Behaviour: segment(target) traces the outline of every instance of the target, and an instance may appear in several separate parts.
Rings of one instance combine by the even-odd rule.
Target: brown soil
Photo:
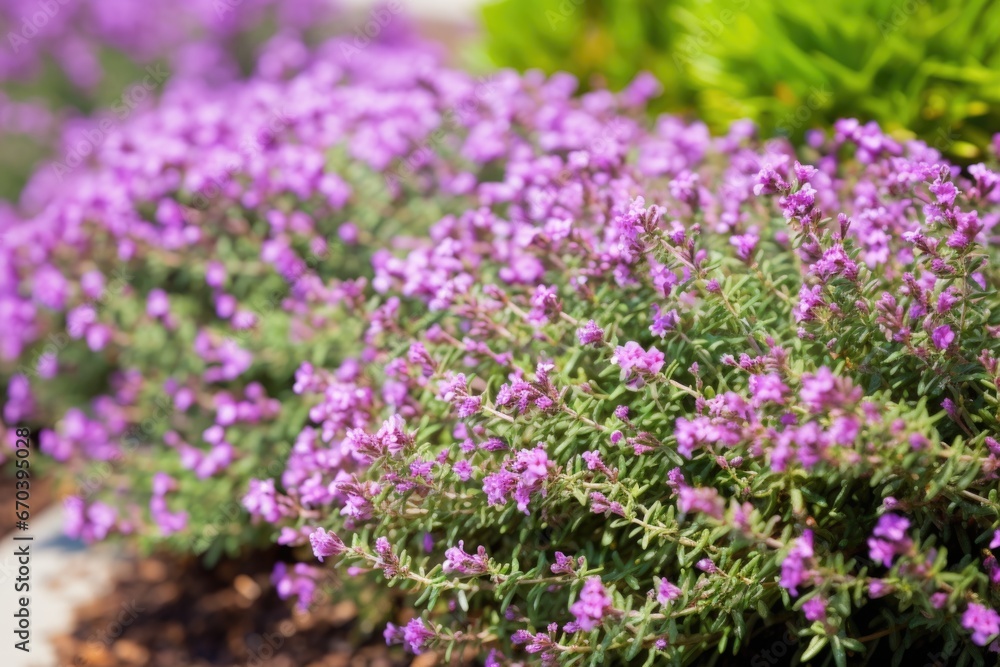
[[[0,512],[4,513],[6,517],[0,524],[0,539],[15,531],[15,511],[23,508],[16,506],[16,495],[17,491],[14,465],[10,464],[0,477]],[[35,517],[54,500],[51,481],[47,479],[33,476],[30,480],[29,498],[27,502],[30,516]],[[29,527],[32,522],[29,517]]]
[[[392,667],[411,664],[436,665],[437,656],[422,656],[412,663],[397,647],[387,648],[380,633],[360,630],[355,603],[348,601],[319,605],[309,612],[293,612],[289,604],[279,599],[269,578],[276,555],[260,554],[241,560],[224,560],[209,570],[196,560],[161,556],[125,564],[111,595],[78,610],[76,628],[71,634],[55,640],[61,666],[86,667]]]

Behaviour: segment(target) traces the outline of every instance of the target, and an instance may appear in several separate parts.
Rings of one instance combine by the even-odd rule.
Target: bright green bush
[[[758,122],[766,133],[784,133],[799,141],[811,127],[828,127],[835,119],[847,117],[878,121],[886,130],[900,137],[917,136],[946,153],[960,159],[981,159],[1000,118],[1000,54],[995,39],[1000,29],[1000,3],[990,0],[954,3],[947,0],[835,0],[813,3],[790,0],[706,0],[605,2],[600,0],[503,0],[484,8],[488,53],[501,65],[572,71],[587,84],[596,74],[616,86],[625,85],[632,72],[647,68],[659,77],[666,88],[659,107],[675,111],[692,109],[716,131],[723,131],[733,119],[750,118]]]

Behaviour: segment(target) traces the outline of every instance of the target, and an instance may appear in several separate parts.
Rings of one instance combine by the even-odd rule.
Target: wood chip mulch
[[[197,559],[162,556],[125,562],[111,594],[78,610],[75,631],[56,640],[60,666],[87,667],[393,667],[408,665],[427,667],[438,663],[438,656],[426,655],[413,660],[397,647],[386,647],[379,628],[362,629],[355,602],[334,600],[307,612],[294,612],[289,604],[279,599],[269,578],[277,554],[256,555],[242,560],[225,560],[208,570]]]

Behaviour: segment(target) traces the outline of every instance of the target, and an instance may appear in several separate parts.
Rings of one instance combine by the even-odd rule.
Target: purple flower
[[[464,551],[464,542],[460,540],[457,547],[452,547],[446,550],[445,555],[446,559],[442,568],[445,573],[457,572],[461,574],[472,575],[485,574],[488,570],[488,559],[484,546],[479,546],[476,555],[469,554]]]
[[[205,276],[206,284],[214,288],[219,289],[224,285],[227,275],[224,265],[220,262],[214,260],[209,262],[206,267],[206,274]]]
[[[825,600],[821,597],[815,597],[803,603],[802,609],[807,619],[811,621],[825,621],[826,617],[826,605]]]
[[[972,631],[972,641],[979,646],[985,646],[993,636],[1000,632],[1000,615],[994,610],[975,603],[970,603],[963,615],[961,623],[965,629]]]
[[[714,574],[719,572],[719,568],[710,558],[705,558],[700,560],[696,563],[696,567],[704,572],[708,574]]]
[[[324,558],[341,554],[347,551],[347,547],[344,543],[333,531],[329,531],[318,527],[309,537],[314,554],[320,562],[324,562]]]
[[[297,606],[300,611],[306,611],[312,602],[316,587],[316,582],[322,571],[303,563],[296,563],[291,570],[282,561],[275,564],[271,578],[279,597],[284,600],[294,597],[298,599]]]
[[[620,516],[625,516],[625,511],[622,505],[616,501],[610,502],[601,492],[592,492],[590,496],[591,502],[591,511],[598,514],[616,514]]]
[[[285,511],[278,501],[274,480],[263,480],[250,479],[248,491],[241,501],[243,505],[251,515],[261,517],[270,523],[276,523],[285,515]]]
[[[600,328],[594,320],[591,320],[576,331],[576,336],[579,340],[581,345],[597,345],[604,342],[604,329]]]
[[[584,632],[588,632],[599,626],[607,615],[613,611],[613,601],[607,592],[599,576],[594,576],[587,579],[577,601],[571,605],[570,612],[574,615],[576,626]]]
[[[932,341],[937,348],[941,350],[946,350],[954,341],[956,336],[949,325],[942,325],[936,328],[935,328],[931,335]]]
[[[606,465],[603,461],[599,452],[597,451],[590,451],[581,453],[581,456],[587,464],[587,468],[592,471],[597,470],[608,474],[609,471]]]
[[[16,374],[10,378],[7,390],[8,399],[3,410],[3,419],[5,423],[10,424],[18,423],[27,418],[31,417],[35,409],[35,401],[28,378],[22,374]]]
[[[473,468],[470,462],[464,459],[457,462],[452,466],[452,470],[460,480],[465,481],[471,478]]]
[[[404,634],[403,629],[391,622],[388,622],[383,634],[384,638],[387,645],[394,645],[403,643],[404,639]]]
[[[814,555],[813,546],[813,532],[807,529],[795,542],[788,554],[781,562],[781,575],[780,584],[794,596],[798,595],[798,587],[811,576],[808,564]]]
[[[422,619],[415,618],[410,620],[403,630],[402,635],[403,642],[407,645],[408,649],[415,654],[419,654],[423,652],[429,640],[435,636],[426,626]]]
[[[666,605],[675,600],[679,599],[682,594],[682,590],[677,586],[668,581],[666,578],[662,578],[657,589],[656,596],[657,601],[662,605]]]
[[[765,165],[758,173],[756,177],[756,182],[753,188],[754,195],[760,196],[786,192],[790,189],[790,185],[783,179],[773,167],[769,165]]]
[[[629,341],[623,346],[618,346],[611,360],[613,364],[618,365],[621,369],[621,378],[630,388],[635,389],[641,388],[645,384],[645,379],[659,373],[665,362],[664,354],[654,347],[650,347],[649,351],[644,351],[639,344],[633,341]]]
[[[487,475],[483,479],[483,490],[487,497],[489,505],[505,504],[517,486],[518,482],[518,476],[511,472],[506,470],[501,470],[499,472]]]
[[[157,288],[150,291],[147,298],[147,304],[146,311],[149,316],[153,318],[161,318],[169,314],[170,305],[168,296],[164,290]]]
[[[785,396],[788,392],[788,388],[782,381],[780,376],[776,372],[763,375],[751,375],[749,379],[749,387],[751,395],[754,397],[754,405],[759,406],[766,402],[771,402],[780,405],[785,404]]]
[[[534,494],[546,495],[545,484],[554,465],[550,462],[543,446],[540,444],[533,449],[518,450],[513,460],[507,460],[502,470],[484,477],[483,482],[483,489],[487,496],[490,505],[504,504],[513,496],[519,510],[527,514],[529,501]]]
[[[891,567],[894,557],[908,552],[913,542],[905,535],[910,523],[906,518],[890,513],[881,516],[868,541],[870,558],[881,563],[886,567]]]
[[[824,366],[814,374],[807,373],[802,375],[802,384],[799,394],[801,400],[810,410],[816,413],[835,408],[840,408],[856,402],[861,399],[861,392],[859,388],[853,386],[849,378],[841,378],[834,375],[830,369]]]
[[[711,487],[691,487],[684,485],[678,491],[678,507],[681,513],[685,514],[694,511],[718,520],[723,518],[725,507],[724,501],[719,495],[717,490]]]
[[[33,297],[37,303],[55,310],[62,309],[67,299],[69,286],[64,276],[56,269],[48,265],[38,268],[34,275]]]
[[[457,413],[458,417],[464,419],[477,414],[481,408],[481,398],[477,396],[469,396],[463,400],[459,406]]]
[[[117,514],[114,508],[100,501],[96,501],[87,506],[81,497],[71,496],[64,499],[65,520],[64,531],[70,538],[81,539],[87,543],[103,540],[117,524]]]
[[[576,570],[578,564],[582,565],[583,561],[582,556],[579,561],[579,562],[561,552],[555,552],[555,563],[550,566],[550,569],[553,574],[563,574],[572,575]]]
[[[741,235],[735,235],[730,238],[730,244],[737,248],[736,253],[739,258],[747,262],[752,258],[760,237],[753,233],[748,233]]]
[[[663,337],[670,331],[675,329],[680,319],[676,310],[671,310],[666,312],[662,312],[658,304],[653,304],[652,308],[653,314],[653,322],[649,328],[651,333],[658,336]]]

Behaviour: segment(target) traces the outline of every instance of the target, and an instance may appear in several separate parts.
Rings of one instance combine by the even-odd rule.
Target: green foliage
[[[1000,120],[1000,54],[995,37],[1000,31],[1000,3],[993,0],[954,3],[947,0],[835,0],[813,3],[790,0],[630,0],[622,2],[595,0],[503,0],[484,8],[488,54],[500,65],[576,73],[587,86],[598,76],[617,88],[625,85],[638,70],[650,70],[662,81],[665,91],[658,108],[676,111],[693,110],[716,131],[724,131],[731,121],[747,117],[759,123],[766,134],[783,133],[798,141],[809,128],[828,127],[838,118],[873,120],[901,138],[916,136],[947,154],[962,160],[981,159]]]

